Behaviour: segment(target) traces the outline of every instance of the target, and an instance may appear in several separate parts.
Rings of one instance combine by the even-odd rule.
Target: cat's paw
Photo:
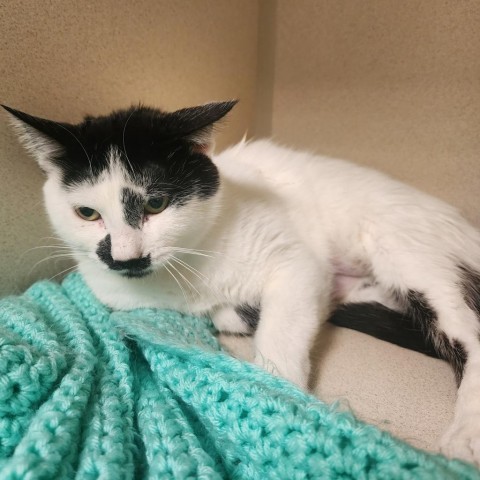
[[[480,468],[480,416],[474,416],[473,418],[465,419],[460,422],[454,422],[445,433],[442,438],[440,444],[441,452],[448,457],[463,460],[474,464]]]
[[[270,373],[274,375],[279,376],[291,382],[303,390],[307,390],[308,386],[309,368],[309,362],[291,362],[285,361],[278,357],[275,353],[271,355],[266,354],[256,349],[254,363]]]

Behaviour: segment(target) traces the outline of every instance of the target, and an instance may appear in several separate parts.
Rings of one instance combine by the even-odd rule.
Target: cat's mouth
[[[150,268],[145,268],[147,269],[128,269],[119,271],[117,270],[118,273],[122,276],[128,278],[142,278],[147,276],[153,272],[154,271]]]
[[[121,262],[112,262],[107,266],[110,270],[114,271],[123,277],[128,278],[142,278],[150,275],[153,271],[149,257],[143,257],[143,258]]]
[[[146,276],[153,272],[150,255],[148,256],[130,260],[124,261],[112,261],[107,264],[109,269],[114,271],[124,277],[129,278],[141,278]]]

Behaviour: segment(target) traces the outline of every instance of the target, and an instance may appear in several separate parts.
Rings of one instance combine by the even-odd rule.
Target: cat
[[[87,117],[79,124],[52,122],[6,107],[23,143],[46,174],[43,196],[53,228],[72,250],[84,279],[101,301],[113,308],[159,307],[210,316],[219,331],[254,333],[255,363],[306,389],[310,370],[309,351],[321,324],[338,304],[357,304],[362,312],[367,304],[383,305],[385,318],[394,313],[399,321],[412,317],[420,326],[432,350],[453,364],[459,384],[454,420],[440,441],[444,454],[480,464],[480,233],[447,204],[373,170],[344,161],[291,150],[265,140],[243,141],[215,156],[212,152],[214,126],[234,107],[236,101],[226,101],[168,112],[142,106],[116,111],[107,116]],[[371,330],[368,317],[362,328]]]

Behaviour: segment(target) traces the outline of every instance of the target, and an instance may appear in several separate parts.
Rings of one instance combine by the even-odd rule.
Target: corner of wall
[[[273,111],[275,56],[276,21],[277,13],[277,0],[262,0],[259,4],[258,29],[257,75],[256,98],[256,103],[254,113],[254,118],[253,133],[255,137],[270,137],[272,133]]]

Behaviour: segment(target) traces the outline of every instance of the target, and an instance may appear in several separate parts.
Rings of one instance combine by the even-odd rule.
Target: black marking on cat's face
[[[256,330],[260,319],[260,306],[254,306],[247,304],[242,304],[233,308],[237,314],[242,320],[252,331]]]
[[[96,252],[100,260],[106,264],[110,269],[118,272],[123,276],[130,278],[138,278],[146,276],[150,273],[149,268],[151,265],[151,260],[150,253],[148,256],[122,261],[114,260],[111,254],[111,237],[109,233],[104,239],[99,242]]]
[[[132,227],[137,229],[140,228],[144,213],[144,206],[145,200],[141,194],[129,188],[123,188],[121,195],[121,200],[123,208],[124,216],[126,223]]]
[[[151,162],[144,166],[138,178],[135,173],[132,177],[133,182],[145,188],[148,197],[168,196],[170,206],[181,206],[193,197],[204,199],[211,197],[218,191],[220,181],[217,168],[209,158],[201,153],[191,152],[189,147],[179,145],[166,155],[168,159],[168,164],[160,164]]]
[[[31,138],[36,130],[39,136],[55,143],[58,147],[48,161],[61,171],[63,187],[67,188],[83,182],[94,183],[110,166],[113,152],[127,174],[133,182],[155,194],[167,194],[171,205],[182,204],[192,197],[205,198],[215,195],[219,186],[219,175],[216,167],[204,152],[214,123],[218,121],[232,109],[237,101],[229,101],[182,109],[171,113],[142,106],[116,111],[106,116],[86,117],[84,121],[75,125],[42,119],[5,107],[13,116],[31,128],[27,133]]]

